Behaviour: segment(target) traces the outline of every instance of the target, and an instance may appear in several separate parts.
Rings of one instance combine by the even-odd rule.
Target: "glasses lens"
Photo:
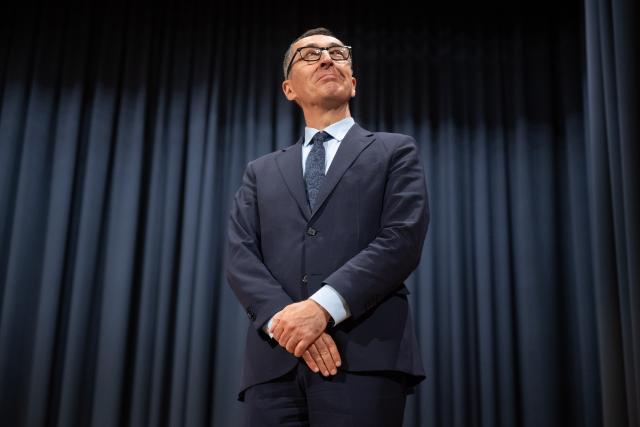
[[[322,52],[322,49],[314,47],[304,47],[300,49],[300,55],[303,60],[308,61],[314,61],[318,60],[321,56]]]
[[[328,49],[328,52],[330,56],[333,60],[341,61],[346,60],[349,58],[349,50],[347,47],[339,46],[335,46],[337,47],[332,47]]]

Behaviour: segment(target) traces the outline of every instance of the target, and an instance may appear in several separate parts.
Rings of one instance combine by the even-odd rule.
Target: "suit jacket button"
[[[309,227],[307,231],[307,234],[310,236],[315,236],[317,234],[317,230],[311,227]]]
[[[248,311],[247,314],[248,318],[253,321],[256,317],[254,313],[250,311]]]
[[[308,276],[309,275],[305,274],[302,279],[302,283],[305,284],[309,283],[308,282]]]

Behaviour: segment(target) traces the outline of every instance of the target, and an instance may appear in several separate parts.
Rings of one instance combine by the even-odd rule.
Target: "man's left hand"
[[[301,357],[307,349],[321,334],[326,328],[330,316],[326,310],[313,300],[306,300],[301,302],[291,304],[287,306],[282,310],[274,315],[272,325],[270,331],[273,335],[273,337],[281,346],[286,348],[288,352],[292,353],[297,357]]]

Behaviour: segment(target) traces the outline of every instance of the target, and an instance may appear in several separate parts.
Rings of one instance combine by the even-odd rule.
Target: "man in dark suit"
[[[425,377],[407,301],[408,290],[403,283],[419,262],[428,223],[428,207],[425,180],[414,140],[406,135],[370,132],[355,124],[349,112],[349,100],[355,95],[356,83],[351,64],[351,49],[322,27],[305,32],[288,47],[283,64],[285,97],[301,106],[306,123],[305,137],[294,145],[249,162],[230,214],[227,280],[250,318],[240,399],[245,400],[248,426],[321,425],[393,426],[402,424],[406,394]]]

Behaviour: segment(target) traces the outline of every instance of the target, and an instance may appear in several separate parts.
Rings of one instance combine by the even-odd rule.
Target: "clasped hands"
[[[325,330],[330,317],[327,311],[311,299],[288,305],[282,310],[274,315],[270,332],[279,344],[296,357],[302,357],[309,368],[314,372],[321,372],[324,376],[335,375],[341,363],[340,355],[333,339]]]

